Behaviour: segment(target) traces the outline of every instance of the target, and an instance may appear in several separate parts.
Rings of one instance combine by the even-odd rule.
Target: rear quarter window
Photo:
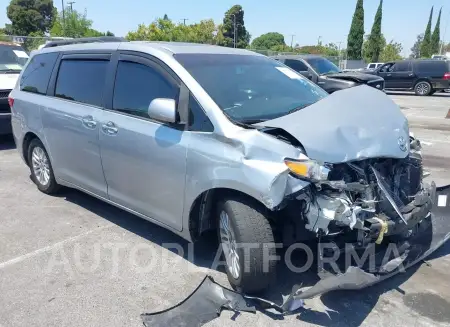
[[[33,93],[42,94],[46,94],[50,78],[58,56],[58,52],[52,52],[50,53],[45,53],[36,55],[31,58],[29,63],[26,67],[21,77],[20,82],[20,90]]]
[[[447,73],[448,71],[448,65],[449,64],[444,61],[435,60],[435,61],[416,62],[416,68],[418,72],[425,73],[438,73],[444,75],[446,71]]]

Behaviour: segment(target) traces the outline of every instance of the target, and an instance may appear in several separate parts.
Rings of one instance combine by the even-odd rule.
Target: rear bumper
[[[437,188],[433,198],[433,207],[431,213],[419,223],[416,233],[405,241],[389,244],[388,250],[391,244],[398,249],[397,256],[393,257],[389,254],[383,264],[376,266],[376,271],[371,272],[367,269],[357,266],[348,266],[344,273],[332,274],[319,274],[321,280],[310,288],[306,290],[301,290],[299,286],[294,287],[293,291],[283,305],[283,310],[288,311],[299,301],[312,298],[330,291],[347,289],[350,290],[358,290],[373,285],[397,274],[423,260],[447,241],[450,237],[450,201],[446,199],[450,196],[450,185],[445,187]],[[376,253],[376,257],[387,253]],[[377,257],[372,259],[377,261]],[[445,197],[445,204],[443,200]]]
[[[8,100],[9,99],[1,97],[3,98],[0,98],[0,135],[12,134],[11,119],[11,115],[9,106],[8,101]]]
[[[450,80],[440,80],[442,81],[438,81],[432,82],[432,86],[434,90],[445,90],[450,88]]]
[[[9,113],[0,113],[0,135],[5,135],[10,134],[12,133],[11,118],[11,114]]]

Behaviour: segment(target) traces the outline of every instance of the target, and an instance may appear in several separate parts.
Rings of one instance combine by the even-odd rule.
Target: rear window
[[[82,60],[77,59],[73,60],[62,60],[59,70],[55,90],[55,96],[61,98],[87,104],[98,106],[102,106],[102,98],[107,68],[109,61],[105,60]]]
[[[40,94],[46,94],[50,78],[56,61],[58,56],[58,52],[48,53],[40,54],[33,56],[30,61],[22,75],[20,82],[20,89],[23,91],[35,93]]]
[[[442,75],[449,71],[449,66],[448,68],[449,63],[445,61],[436,60],[434,61],[430,61],[416,62],[416,69],[418,72],[431,73],[442,73]]]

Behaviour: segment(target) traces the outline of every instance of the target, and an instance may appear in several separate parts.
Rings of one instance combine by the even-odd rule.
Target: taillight
[[[450,80],[450,72],[446,72],[448,73],[445,73],[443,79],[446,80]]]
[[[13,107],[14,103],[14,99],[13,98],[9,96],[8,99],[8,103],[11,109]]]

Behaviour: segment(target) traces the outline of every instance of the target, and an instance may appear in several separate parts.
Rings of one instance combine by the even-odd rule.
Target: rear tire
[[[48,194],[53,194],[57,192],[60,188],[55,179],[50,159],[46,150],[43,144],[39,139],[35,138],[30,143],[28,149],[28,161],[31,173],[31,177],[33,181],[41,192]]]
[[[257,202],[242,195],[229,195],[217,205],[218,225],[218,231],[219,243],[222,249],[223,256],[226,262],[225,266],[228,279],[233,288],[248,294],[257,293],[261,292],[267,289],[275,275],[276,271],[276,261],[268,258],[273,258],[276,254],[276,250],[272,228],[265,214],[265,208]],[[251,244],[249,250],[244,250],[245,244]],[[228,245],[234,240],[236,245]],[[233,268],[233,258],[236,266]],[[225,231],[228,227],[230,231]],[[232,240],[227,242],[227,238]]]
[[[426,81],[421,81],[417,82],[414,88],[415,94],[419,96],[427,96],[433,91],[432,87],[430,83]]]

